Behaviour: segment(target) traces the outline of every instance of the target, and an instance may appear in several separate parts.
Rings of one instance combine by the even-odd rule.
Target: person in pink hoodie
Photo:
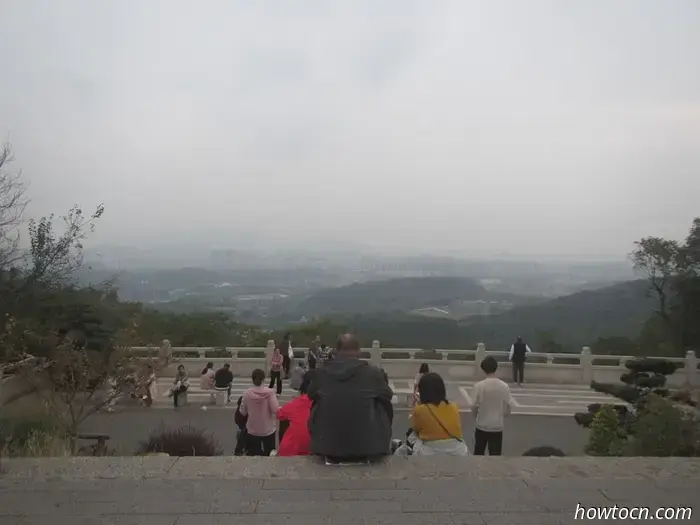
[[[246,428],[247,432],[246,448],[249,456],[268,456],[275,449],[276,419],[276,414],[279,408],[279,402],[273,389],[262,386],[265,378],[265,372],[260,369],[255,369],[252,374],[253,386],[245,392],[239,409],[242,416],[247,416]]]

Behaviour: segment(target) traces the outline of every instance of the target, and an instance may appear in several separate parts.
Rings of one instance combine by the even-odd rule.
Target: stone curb
[[[152,456],[148,457],[2,459],[0,465],[0,481],[35,481],[113,479],[287,479],[386,479],[391,480],[414,479],[441,479],[450,478],[535,480],[540,479],[632,479],[661,480],[672,478],[700,480],[700,459],[682,458],[546,458],[470,457],[458,460],[451,457],[402,458],[392,457],[381,464],[368,467],[331,467],[311,458],[283,458],[211,457],[181,458]]]

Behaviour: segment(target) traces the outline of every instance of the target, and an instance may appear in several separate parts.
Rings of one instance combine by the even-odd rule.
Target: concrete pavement
[[[616,403],[620,401],[612,397],[598,393],[583,385],[550,385],[525,383],[521,386],[513,385],[511,389],[515,403],[513,414],[524,415],[571,417],[577,412],[585,412],[591,403]],[[235,410],[235,402],[252,384],[248,378],[234,378],[232,393],[233,404],[223,407],[212,406],[210,392],[201,390],[197,382],[193,382],[188,393],[188,404],[199,407],[206,405],[211,410]],[[471,411],[474,382],[470,381],[447,382],[448,398],[457,403],[462,411],[467,412]],[[158,394],[152,408],[157,409],[173,409],[172,399],[167,396],[172,383],[171,378],[158,378]],[[412,392],[414,379],[395,379],[390,381],[390,385],[395,392],[400,393]],[[278,397],[282,403],[289,401],[296,394],[288,387],[288,381],[284,381],[282,395]],[[396,408],[408,408],[404,396],[395,396]]]
[[[346,525],[367,524],[402,525],[443,525],[574,524],[588,517],[599,523],[641,523],[662,516],[672,523],[699,523],[694,504],[700,491],[700,460],[687,458],[459,458],[439,456],[428,458],[395,458],[371,467],[327,467],[309,458],[97,458],[6,460],[0,484],[0,525],[114,525],[119,524],[174,525],[244,524],[249,525]],[[594,519],[604,513],[610,516],[606,519]]]
[[[232,411],[214,410],[203,411],[197,407],[187,407],[175,410],[127,409],[110,413],[99,413],[89,418],[83,427],[83,431],[105,433],[112,437],[108,445],[121,454],[132,454],[140,441],[145,440],[149,434],[163,426],[174,427],[190,424],[209,431],[221,445],[225,454],[232,454],[235,447],[235,429]],[[546,416],[512,416],[508,419],[504,439],[504,455],[519,456],[527,449],[539,445],[551,445],[559,448],[569,455],[582,455],[587,435],[586,430],[578,426],[572,417],[567,418]],[[409,426],[408,411],[396,411],[394,421],[394,437],[403,438]],[[473,416],[469,413],[462,413],[463,432],[469,447],[473,449]]]

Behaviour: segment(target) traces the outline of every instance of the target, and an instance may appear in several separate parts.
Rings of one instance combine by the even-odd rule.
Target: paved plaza
[[[659,510],[685,518],[667,520],[671,523],[699,523],[695,505],[700,489],[700,461],[689,458],[460,458],[438,456],[427,458],[394,458],[372,467],[328,467],[310,458],[98,458],[6,460],[0,482],[0,524],[5,525],[238,525],[555,525],[580,523],[582,512],[597,514],[616,508],[637,516],[645,509],[654,516]],[[595,523],[643,523],[649,520],[593,519]]]
[[[620,400],[598,393],[583,385],[547,385],[531,383],[526,383],[521,386],[511,385],[515,405],[513,415],[525,415],[571,417],[576,412],[587,411],[588,404],[597,403],[614,403]],[[199,388],[198,380],[192,382],[188,395],[188,404],[197,407],[205,406],[209,409],[220,410],[235,410],[235,402],[251,385],[250,379],[239,377],[234,379],[232,394],[233,403],[225,407],[212,406],[210,392]],[[457,403],[462,411],[471,411],[472,400],[471,396],[474,385],[472,380],[462,382],[447,382],[449,399]],[[152,409],[174,409],[172,399],[168,397],[168,392],[172,385],[172,380],[168,378],[158,378],[158,395]],[[400,392],[410,391],[413,387],[413,378],[391,380],[390,384],[393,390]],[[295,393],[289,388],[288,381],[284,381],[282,394],[279,398],[282,404],[292,399]],[[407,408],[404,396],[396,396],[395,401],[396,409]]]
[[[204,430],[213,435],[222,448],[225,454],[233,454],[236,442],[235,435],[236,428],[233,419],[233,411],[211,410],[204,411],[199,407],[191,406],[177,410],[129,409],[117,409],[112,413],[102,412],[88,418],[81,429],[87,433],[103,433],[110,436],[109,446],[119,454],[129,455],[134,453],[140,441],[145,440],[151,432],[159,431],[162,427],[175,428],[185,425],[191,425]],[[573,417],[531,416],[512,416],[507,420],[503,448],[504,455],[519,456],[528,449],[535,446],[547,444],[561,449],[568,455],[582,455],[587,437],[587,431],[576,424]],[[397,410],[394,417],[393,436],[400,439],[404,437],[410,423],[408,410]],[[474,419],[471,413],[465,412],[462,416],[462,428],[468,447],[473,450]]]

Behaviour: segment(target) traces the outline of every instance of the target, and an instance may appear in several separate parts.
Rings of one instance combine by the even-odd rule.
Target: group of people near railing
[[[264,386],[266,375],[261,368],[252,372],[252,385],[238,401],[234,420],[239,428],[236,455],[269,456],[315,455],[324,457],[328,464],[370,462],[391,454],[408,455],[431,455],[442,454],[462,456],[471,455],[463,434],[459,406],[448,400],[446,385],[439,373],[430,372],[428,364],[423,364],[416,377],[409,428],[405,442],[392,439],[394,411],[392,400],[394,395],[385,371],[361,359],[360,341],[349,333],[339,338],[334,351],[321,356],[318,339],[310,348],[308,363],[296,366],[301,372],[292,388],[297,389],[300,395],[281,407],[277,395],[281,390],[281,373],[290,378],[290,371],[284,369],[283,352],[289,348],[283,344],[277,345],[270,359],[270,385]],[[474,386],[472,411],[475,417],[474,455],[501,455],[504,425],[514,403],[509,386],[495,375],[499,363],[489,355],[480,364],[486,377]],[[560,450],[540,446],[525,455],[563,455]]]

